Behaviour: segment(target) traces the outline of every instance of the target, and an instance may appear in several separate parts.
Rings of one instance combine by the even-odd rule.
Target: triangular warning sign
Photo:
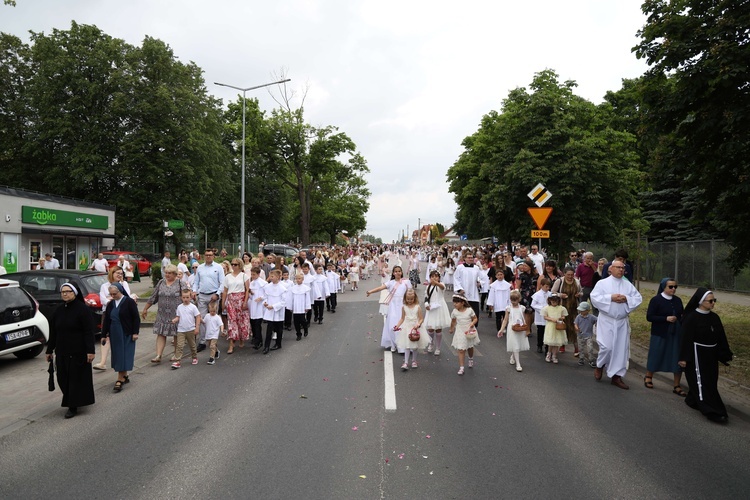
[[[549,207],[544,207],[540,208],[526,208],[534,221],[536,225],[539,230],[543,229],[544,226],[549,218],[551,214],[553,209]]]

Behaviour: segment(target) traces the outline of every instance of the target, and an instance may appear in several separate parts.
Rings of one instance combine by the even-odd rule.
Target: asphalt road
[[[361,283],[360,291],[340,295],[338,313],[326,315],[324,325],[313,325],[309,337],[297,343],[289,333],[282,350],[265,355],[246,347],[208,367],[206,352],[200,354],[201,364],[172,371],[167,364],[141,366],[120,394],[111,393],[111,384],[99,385],[96,404],[67,421],[61,407],[0,438],[0,498],[268,498],[292,499],[463,498],[742,498],[750,487],[750,423],[732,416],[727,426],[712,424],[673,395],[667,383],[647,391],[636,373],[626,377],[630,392],[594,380],[591,367],[579,367],[571,353],[563,354],[559,365],[547,364],[535,351],[523,353],[523,373],[509,365],[504,342],[494,337],[494,322],[482,317],[476,367],[457,377],[457,354],[445,346],[440,357],[420,353],[420,368],[403,373],[398,369],[402,358],[394,355],[396,411],[384,409],[385,352],[378,346],[382,322],[376,298],[366,299],[363,291],[374,286],[372,280]]]

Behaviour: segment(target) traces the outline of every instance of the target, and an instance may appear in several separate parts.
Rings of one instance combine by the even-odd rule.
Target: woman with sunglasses
[[[681,330],[681,320],[684,310],[682,301],[676,294],[677,284],[675,279],[667,277],[661,280],[657,293],[650,301],[646,315],[647,321],[651,322],[651,334],[648,354],[647,369],[644,379],[645,388],[653,389],[653,376],[655,372],[665,372],[672,373],[674,377],[673,393],[684,398],[687,395],[680,386],[682,371],[678,364],[682,337]]]
[[[685,369],[685,376],[689,387],[689,391],[685,401],[688,406],[702,412],[709,420],[720,423],[725,423],[728,417],[726,409],[718,392],[719,362],[728,366],[728,362],[732,360],[733,354],[729,347],[724,328],[719,316],[713,311],[716,301],[713,292],[703,287],[699,287],[686,306],[682,324],[683,335],[679,366]]]

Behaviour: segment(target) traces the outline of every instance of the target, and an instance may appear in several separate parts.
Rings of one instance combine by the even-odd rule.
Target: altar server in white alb
[[[468,251],[465,256],[465,262],[457,267],[454,274],[454,290],[465,297],[477,317],[477,325],[479,316],[480,302],[479,288],[488,278],[486,272],[482,272],[479,266],[474,265],[474,254]]]
[[[304,284],[304,275],[300,273],[295,276],[295,284],[288,288],[286,294],[286,308],[292,312],[297,341],[301,340],[302,336],[302,332],[304,329],[304,336],[308,337],[308,324],[306,318],[306,313],[311,310],[312,306],[310,298],[310,287]]]
[[[283,328],[286,292],[286,288],[280,283],[281,275],[281,270],[275,269],[269,272],[269,281],[262,290],[265,296],[263,304],[264,310],[263,319],[267,324],[265,343],[263,354],[267,354],[271,350],[281,349],[282,345]],[[270,343],[275,333],[275,343],[272,347]]]
[[[625,273],[625,263],[615,260],[609,268],[610,276],[598,282],[591,293],[590,298],[593,305],[599,310],[597,336],[599,351],[594,377],[597,381],[601,379],[603,371],[606,367],[607,376],[611,378],[611,384],[626,390],[630,388],[622,379],[626,373],[628,365],[630,334],[629,314],[641,304],[642,297],[632,283],[623,277]]]

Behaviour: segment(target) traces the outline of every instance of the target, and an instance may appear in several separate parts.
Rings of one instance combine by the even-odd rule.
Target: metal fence
[[[711,289],[750,293],[750,267],[745,267],[736,276],[726,262],[732,251],[731,247],[722,240],[703,240],[696,241],[658,242],[644,243],[642,251],[638,252],[628,249],[632,257],[636,257],[640,266],[640,278],[656,282],[667,276],[676,278],[678,283],[688,286],[705,286]],[[611,261],[616,249],[593,243],[575,243],[576,248],[584,248],[593,252],[596,258],[604,257]]]

